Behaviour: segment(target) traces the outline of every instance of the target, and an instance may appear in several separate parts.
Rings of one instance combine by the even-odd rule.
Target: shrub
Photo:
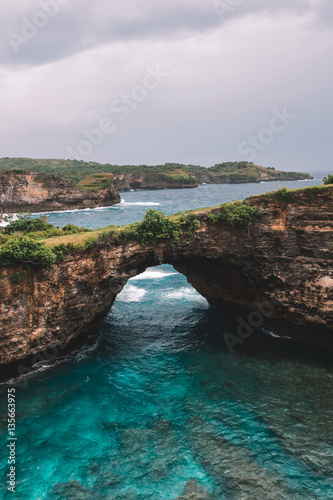
[[[54,226],[47,223],[47,216],[41,216],[36,218],[32,218],[31,214],[21,213],[23,214],[18,214],[18,219],[14,221],[13,220],[6,226],[4,230],[5,234],[11,234],[15,232],[21,232],[25,234],[36,231],[42,231]]]
[[[285,187],[282,188],[276,191],[272,194],[273,198],[284,203],[288,203],[292,201],[292,195],[290,191]]]
[[[188,213],[190,214],[185,215],[184,219],[184,223],[187,225],[187,229],[186,233],[187,235],[191,235],[196,229],[200,228],[200,222],[193,213]]]
[[[47,222],[47,216],[32,217],[31,214],[22,213],[18,215],[18,219],[13,222],[13,215],[7,216],[6,218],[9,223],[5,228],[3,232],[7,235],[10,235],[14,233],[21,233],[36,239],[48,238],[57,236],[68,235],[92,231],[89,229],[79,227],[69,223],[65,226],[62,229]]]
[[[164,213],[150,208],[146,213],[142,222],[137,227],[136,234],[140,244],[145,245],[149,243],[157,243],[163,240],[169,240],[171,247],[179,243],[181,233],[181,225],[180,221],[171,220],[170,218],[166,217]]]
[[[64,244],[66,243],[62,243],[57,245],[52,248],[53,252],[62,260],[64,256],[69,254],[74,251],[74,247],[73,243],[69,242],[71,243]]]
[[[333,175],[329,174],[331,175],[328,175],[328,177],[324,177],[323,181],[324,185],[326,185],[333,184]]]
[[[95,247],[97,243],[97,241],[94,237],[90,237],[85,240],[85,249],[88,250]]]
[[[319,190],[318,186],[315,186],[307,188],[306,193],[309,200],[318,196],[319,192]],[[332,178],[333,180],[333,175]]]
[[[4,234],[5,233],[1,233],[0,231],[0,245],[6,243],[6,241],[8,241],[9,236]]]
[[[75,249],[80,252],[85,252],[85,251],[95,247],[97,243],[97,241],[94,237],[90,237],[85,240],[82,241],[75,245]]]
[[[42,243],[34,240],[26,236],[18,236],[20,237],[12,236],[0,249],[0,267],[6,267],[21,264],[32,266],[42,267],[49,270],[56,261],[57,257],[56,255],[49,247]]]
[[[257,207],[253,207],[246,203],[237,201],[232,203],[228,203],[221,205],[221,213],[217,215],[213,215],[209,218],[214,222],[217,222],[218,220],[222,220],[226,221],[229,225],[235,226],[240,228],[244,228],[249,226],[253,224],[259,215],[259,211]]]
[[[215,223],[219,221],[220,219],[221,221],[220,214],[214,214],[210,212],[208,214],[208,219],[213,223]]]
[[[79,232],[78,229],[78,227],[70,223],[69,223],[62,228],[62,229],[64,233],[69,234],[75,234]]]

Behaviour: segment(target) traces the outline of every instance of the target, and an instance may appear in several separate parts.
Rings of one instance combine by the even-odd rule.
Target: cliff
[[[279,181],[286,181],[312,179],[309,174],[294,172],[285,172],[276,170],[272,168],[266,168],[244,162],[233,162],[217,165],[209,168],[201,167],[181,166],[178,171],[172,170],[170,166],[161,167],[161,173],[148,172],[142,173],[139,172],[127,173],[125,168],[123,173],[118,173],[114,172],[113,175],[117,180],[117,186],[119,190],[124,191],[132,189],[145,189],[190,188],[197,187],[201,184],[229,184],[252,183]],[[130,167],[134,170],[140,168],[136,167]]]
[[[312,179],[311,175],[305,173],[280,171],[270,167],[265,168],[254,164],[250,162],[226,162],[204,169],[201,167],[187,167],[188,172],[201,184],[224,184],[255,183],[277,181],[287,181]]]
[[[81,189],[73,182],[67,181],[56,175],[22,171],[21,172],[11,171],[0,171],[0,210],[4,213],[8,213],[22,211],[39,212],[72,209],[93,208],[99,206],[110,206],[121,202],[120,196],[113,183],[109,184],[106,188],[99,190],[89,192]]]
[[[190,176],[184,172],[177,175],[166,173],[162,174],[156,173],[149,173],[145,174],[139,173],[128,173],[114,174],[115,179],[117,180],[117,188],[121,191],[127,191],[135,189],[145,189],[149,190],[168,189],[193,188],[199,185],[198,181],[192,176]]]
[[[74,181],[80,185],[95,176],[111,174],[117,179],[118,190],[182,188],[196,187],[200,184],[219,183],[247,183],[252,182],[297,180],[312,179],[311,175],[306,173],[278,171],[271,167],[265,168],[246,161],[221,163],[208,168],[201,166],[188,165],[175,163],[167,163],[163,165],[120,165],[103,164],[73,160],[62,160],[18,158],[0,158],[0,168],[13,169],[22,169],[43,173],[59,174],[65,179]]]
[[[311,345],[333,349],[333,186],[294,191],[284,191],[251,198],[246,205],[257,208],[258,214],[255,223],[247,227],[231,225],[220,217],[222,208],[195,211],[188,220],[197,221],[192,231],[185,231],[179,242],[173,248],[167,241],[143,246],[131,236],[133,228],[126,228],[128,238],[110,237],[105,230],[105,238],[98,238],[91,244],[93,233],[49,240],[48,245],[71,242],[75,247],[49,271],[38,269],[28,270],[22,267],[2,269],[0,281],[0,361],[3,365],[43,351],[46,357],[77,336],[90,331],[105,317],[118,294],[130,278],[142,272],[148,267],[164,262],[170,264],[185,275],[194,288],[211,303],[244,312],[251,321],[261,311],[263,325],[278,334]],[[90,244],[82,248],[82,237],[90,237]],[[76,252],[75,245],[78,241],[81,246]]]

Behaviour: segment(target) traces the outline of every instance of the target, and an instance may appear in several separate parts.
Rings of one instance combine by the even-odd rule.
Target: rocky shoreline
[[[121,199],[119,194],[113,182],[103,190],[87,191],[79,188],[74,182],[64,180],[59,176],[51,174],[43,174],[30,171],[17,172],[15,171],[0,171],[0,209],[1,213],[11,213],[28,211],[32,213],[73,209],[95,208],[101,206],[110,206],[120,203]]]

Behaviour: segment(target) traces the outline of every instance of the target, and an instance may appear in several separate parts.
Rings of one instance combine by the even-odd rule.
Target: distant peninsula
[[[12,158],[0,158],[0,170],[30,171],[45,174],[59,175],[65,180],[74,182],[84,191],[95,191],[103,189],[112,183],[118,191],[126,191],[134,189],[194,188],[201,184],[242,183],[255,183],[259,182],[301,180],[312,179],[312,176],[306,173],[280,171],[270,167],[262,167],[246,161],[220,163],[208,168],[202,166],[173,163],[152,166],[144,165],[117,165],[71,160]]]

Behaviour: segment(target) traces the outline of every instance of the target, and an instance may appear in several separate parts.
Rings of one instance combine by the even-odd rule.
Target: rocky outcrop
[[[158,173],[117,173],[113,174],[117,182],[117,186],[120,191],[127,191],[135,189],[146,189],[150,190],[161,189],[167,189],[190,188],[197,187],[201,184],[228,184],[255,183],[275,181],[290,181],[312,179],[312,175],[293,172],[283,172],[252,165],[249,170],[245,168],[237,170],[235,167],[231,172],[222,168],[214,171],[214,167],[210,168],[201,167],[191,170],[191,167],[184,167],[182,175],[174,178],[166,168],[164,174]]]
[[[1,270],[0,283],[0,348],[2,365],[45,350],[55,349],[79,335],[92,330],[105,317],[118,294],[130,278],[161,262],[172,264],[210,303],[249,313],[259,311],[264,325],[278,334],[309,344],[333,349],[333,187],[312,192],[300,193],[296,202],[290,203],[266,196],[251,198],[249,203],[259,208],[260,217],[254,225],[244,230],[228,225],[224,222],[213,223],[208,211],[197,212],[201,225],[191,236],[187,236],[174,249],[166,244],[142,247],[137,243],[116,243],[100,242],[93,249],[73,255],[67,255],[64,260],[49,271],[42,270],[26,271],[22,268]],[[253,314],[248,321],[255,321]]]
[[[123,173],[119,174],[114,174],[114,176],[117,181],[117,188],[121,191],[128,191],[138,189],[144,190],[173,189],[189,188],[198,187],[199,183],[193,176],[183,175],[182,180],[178,180],[168,175],[163,175],[156,173],[145,174],[137,173]]]
[[[186,485],[184,492],[177,500],[212,500],[210,495],[208,493],[203,487],[199,485],[198,481],[194,479],[190,479]]]
[[[93,208],[99,206],[110,206],[121,202],[120,196],[113,183],[103,190],[89,192],[81,189],[73,182],[67,181],[56,175],[31,172],[0,171],[0,210],[4,213],[9,213],[21,211],[39,212],[72,209]]]
[[[294,172],[284,172],[257,166],[253,166],[249,171],[235,170],[231,172],[222,169],[215,171],[214,167],[200,170],[191,171],[190,167],[188,168],[189,174],[197,180],[199,184],[231,184],[254,183],[281,181],[286,181],[309,180],[314,178],[310,174],[306,174]]]

